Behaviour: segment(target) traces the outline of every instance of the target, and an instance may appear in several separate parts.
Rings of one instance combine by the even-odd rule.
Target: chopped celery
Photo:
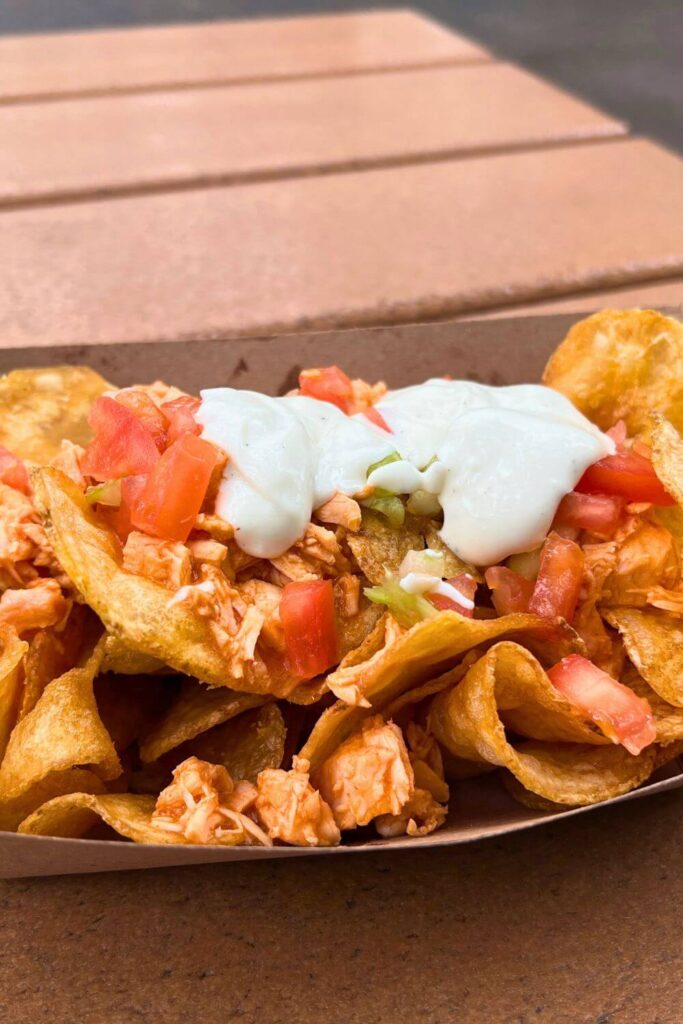
[[[386,491],[376,488],[372,496],[359,502],[364,507],[370,509],[382,515],[387,519],[390,526],[394,529],[398,529],[403,525],[405,518],[405,508],[400,498]]]
[[[410,495],[407,501],[407,509],[412,515],[433,517],[438,516],[441,511],[441,506],[436,496],[424,490],[417,490]]]
[[[121,504],[121,479],[116,479],[99,484],[88,488],[85,493],[85,497],[90,505],[99,504],[118,508]]]
[[[400,454],[396,451],[395,451],[378,462],[369,465],[367,472],[368,479],[374,471],[384,466],[401,460]]]
[[[409,593],[401,588],[399,581],[395,576],[387,574],[382,584],[363,589],[365,596],[373,602],[385,605],[389,611],[401,626],[409,628],[422,621],[438,614],[437,609],[430,602],[420,595]]]
[[[508,557],[505,562],[506,566],[526,579],[530,581],[535,581],[538,575],[540,564],[541,547],[531,551],[515,554]]]

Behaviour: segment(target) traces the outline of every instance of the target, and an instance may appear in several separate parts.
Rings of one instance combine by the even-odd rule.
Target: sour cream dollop
[[[368,484],[401,494],[422,490],[436,495],[444,512],[442,539],[458,556],[476,565],[493,565],[513,553],[529,550],[543,542],[562,496],[572,490],[589,465],[614,451],[614,442],[595,427],[562,395],[541,385],[490,387],[470,382],[433,379],[419,385],[388,392],[376,405],[392,434],[374,425],[362,414],[349,417],[329,403],[302,396],[274,398],[257,393],[226,388],[204,390],[197,418],[205,438],[223,448],[229,456],[217,497],[216,512],[234,526],[237,544],[248,553],[261,558],[277,558],[302,536],[314,510],[338,491],[353,497]],[[370,467],[392,455],[398,457],[367,475]]]

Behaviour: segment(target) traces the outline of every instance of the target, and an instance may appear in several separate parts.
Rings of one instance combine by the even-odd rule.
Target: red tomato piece
[[[306,370],[302,371],[299,377],[299,387],[301,395],[334,404],[347,414],[351,411],[353,403],[353,394],[352,383],[349,377],[336,365],[323,368]]]
[[[167,421],[165,416],[145,392],[137,388],[128,388],[117,393],[114,400],[129,409],[140,421],[146,428],[152,436],[158,449],[162,452],[166,446],[167,434]]]
[[[115,479],[130,475],[146,473],[152,470],[160,456],[152,434],[130,409],[111,398],[102,396],[94,402],[89,415],[89,422],[96,436],[86,450],[81,466],[83,472],[99,481]]]
[[[168,421],[167,435],[169,444],[176,440],[184,434],[199,435],[202,429],[194,417],[200,406],[200,399],[190,396],[181,396],[176,399],[162,404],[162,410]]]
[[[440,610],[454,610],[465,617],[473,618],[474,608],[469,606],[453,597],[436,593],[431,593],[426,595],[429,601]],[[461,573],[446,581],[468,601],[474,602],[477,587],[477,581],[467,573]]]
[[[379,411],[375,407],[370,407],[364,411],[364,415],[374,424],[381,429],[389,433],[393,433],[393,432]]]
[[[492,599],[494,607],[500,616],[518,612],[527,612],[534,587],[534,582],[505,566],[494,566],[485,571],[485,582],[492,592]]]
[[[529,603],[529,611],[543,617],[552,619],[560,616],[570,622],[573,617],[579,597],[583,573],[584,557],[582,550],[575,542],[561,537],[552,531],[546,540],[542,550],[539,571]]]
[[[30,494],[30,485],[28,473],[25,465],[21,459],[4,447],[0,445],[0,482],[9,486],[26,494]]]
[[[132,498],[130,519],[133,527],[148,534],[166,539],[185,542],[204,500],[217,456],[216,450],[210,443],[190,434],[184,434],[166,450],[148,475],[144,486],[139,494]]]
[[[573,490],[563,498],[557,510],[553,526],[556,527],[586,530],[601,537],[611,537],[622,522],[627,499],[617,495],[579,493]]]
[[[567,700],[595,722],[604,734],[616,743],[621,743],[632,755],[637,755],[656,739],[656,728],[649,703],[628,687],[619,682],[580,655],[573,654],[563,659],[546,672],[552,684]]]
[[[620,449],[616,454],[600,460],[588,468],[576,486],[576,491],[589,494],[605,494],[622,496],[627,502],[646,502],[661,506],[670,506],[675,504],[674,498],[667,492],[657,476],[651,461],[638,451],[625,449]]]
[[[328,580],[292,582],[284,587],[280,607],[280,616],[283,628],[287,659],[291,670],[302,679],[310,679],[322,673],[336,663],[339,656],[332,581]]]

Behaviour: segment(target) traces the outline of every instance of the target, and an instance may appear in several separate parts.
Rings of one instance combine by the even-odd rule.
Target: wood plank
[[[507,64],[488,64],[216,89],[120,96],[0,107],[0,137],[11,143],[0,148],[0,203],[217,182],[229,183],[274,176],[474,153],[507,148],[622,135],[625,126],[533,76]]]
[[[475,43],[408,9],[275,19],[235,21],[64,34],[7,37],[0,40],[0,99],[11,100],[121,91],[129,91],[334,74],[488,59],[488,53]]]
[[[660,309],[667,308],[683,310],[683,276],[674,280],[665,280],[579,295],[568,296],[553,300],[505,307],[488,313],[477,314],[477,319],[488,319],[570,312],[591,312],[606,308],[651,308]]]
[[[683,230],[674,212],[683,186],[683,162],[648,141],[633,140],[233,187],[9,211],[0,216],[0,335],[6,345],[126,341],[228,336],[323,327],[399,322],[451,316],[476,310],[683,274]]]

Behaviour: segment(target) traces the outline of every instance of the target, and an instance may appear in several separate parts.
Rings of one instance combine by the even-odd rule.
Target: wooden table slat
[[[488,59],[487,50],[409,9],[246,21],[235,21],[63,34],[0,38],[0,100],[127,91],[332,74]]]
[[[108,97],[0,107],[0,136],[11,143],[0,148],[0,203],[120,192],[220,181],[227,183],[274,176],[481,152],[508,148],[623,135],[626,127],[601,112],[513,66],[492,63],[444,68],[203,90]]]
[[[683,274],[683,231],[672,211],[683,186],[683,162],[649,142],[630,140],[372,171],[4,212],[0,219],[0,247],[5,259],[0,281],[0,335],[6,345],[148,340],[241,335],[276,330],[408,321],[437,317]]]

